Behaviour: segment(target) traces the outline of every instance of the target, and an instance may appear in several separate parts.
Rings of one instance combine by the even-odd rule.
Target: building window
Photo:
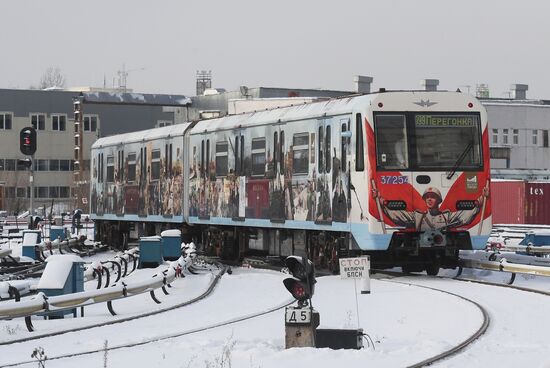
[[[293,136],[293,174],[308,174],[309,165],[309,133],[298,133]]]
[[[55,131],[65,131],[66,129],[66,116],[64,115],[52,115],[52,130]]]
[[[533,130],[532,133],[532,143],[534,146],[538,146],[538,130]]]
[[[217,142],[216,145],[216,176],[226,176],[228,172],[228,142]]]
[[[518,145],[519,143],[519,130],[517,129],[513,129],[512,132],[513,136],[513,140],[512,141],[514,145]]]
[[[12,128],[12,114],[6,113],[1,113],[0,116],[0,129],[7,130],[11,130]]]
[[[53,187],[49,187],[49,198],[59,198],[59,187],[55,186],[51,186]]]
[[[59,171],[71,171],[71,161],[69,160],[59,160]]]
[[[503,129],[503,144],[505,145],[509,144],[508,135],[508,129]]]
[[[45,114],[31,114],[31,125],[37,130],[45,130],[45,122],[46,118]]]
[[[14,187],[6,187],[5,190],[5,196],[8,198],[15,198],[16,190],[16,188]]]
[[[114,182],[114,156],[108,156],[107,159],[107,176],[106,178],[107,182]]]
[[[16,160],[14,159],[6,159],[5,162],[5,170],[8,171],[15,171],[16,169]]]
[[[24,188],[18,187],[16,190],[16,194],[17,198],[26,198],[27,196],[28,188]]]
[[[266,151],[266,142],[265,138],[254,138],[252,141],[251,151],[252,155],[252,175],[265,175],[265,163],[266,159],[265,155]]]
[[[494,144],[498,144],[498,129],[492,129],[492,143]]]
[[[34,162],[34,170],[37,171],[46,171],[48,170],[48,166],[49,160],[39,159],[35,159]]]
[[[160,149],[157,149],[152,151],[151,172],[151,180],[159,180],[160,178],[161,158],[161,154]]]
[[[60,187],[59,188],[59,198],[69,198],[70,196],[70,187],[66,187],[62,186]]]
[[[49,191],[49,187],[37,187],[39,188],[35,188],[35,197],[40,198],[48,198]]]
[[[49,171],[59,171],[59,160],[58,160],[52,159],[54,160],[49,160]]]
[[[127,173],[127,182],[134,182],[136,179],[136,153],[129,153],[127,157],[128,172]]]
[[[98,118],[97,116],[87,115],[83,117],[83,131],[88,132],[94,132],[97,130],[97,126]]]
[[[549,141],[548,130],[543,130],[543,147],[549,147]]]
[[[4,159],[0,159],[0,171],[4,171],[5,166],[4,165]]]

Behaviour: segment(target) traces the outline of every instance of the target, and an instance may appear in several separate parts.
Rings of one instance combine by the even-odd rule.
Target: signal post
[[[316,328],[320,325],[320,314],[312,308],[311,297],[313,296],[315,283],[314,266],[312,262],[303,257],[289,256],[285,261],[290,273],[294,277],[286,278],[283,282],[287,289],[298,302],[297,306],[286,307],[285,312],[285,348],[302,347],[315,347]]]
[[[34,225],[33,221],[34,211],[33,205],[34,193],[34,170],[33,166],[34,160],[34,155],[36,151],[37,147],[37,134],[35,128],[31,127],[24,127],[20,132],[20,149],[21,153],[27,156],[30,156],[30,159],[20,160],[21,161],[25,161],[30,171],[29,176],[30,198],[30,221],[29,228],[32,229]]]

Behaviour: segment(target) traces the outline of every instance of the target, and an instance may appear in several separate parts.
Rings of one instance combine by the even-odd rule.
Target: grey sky
[[[402,89],[419,88],[422,78],[438,78],[442,89],[466,89],[465,85],[488,83],[492,97],[505,97],[511,83],[529,83],[528,97],[550,99],[550,20],[550,3],[542,0],[464,0],[460,1],[428,0],[329,1],[293,0],[264,1],[102,0],[87,1],[65,0],[3,0],[0,4],[2,19],[2,57],[0,61],[0,88],[26,88],[37,83],[48,66],[59,66],[66,77],[68,86],[102,86],[105,75],[108,87],[112,85],[117,72],[125,62],[127,70],[146,68],[128,72],[128,87],[137,92],[194,94],[196,69],[212,70],[214,86],[234,90],[238,85],[352,90],[352,76],[359,74],[374,76],[374,88]]]

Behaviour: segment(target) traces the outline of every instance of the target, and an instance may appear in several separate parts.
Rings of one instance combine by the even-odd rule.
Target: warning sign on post
[[[366,277],[368,277],[370,266],[370,257],[361,257],[359,258],[343,258],[339,260],[340,264],[340,272],[341,278],[352,278],[356,279]]]

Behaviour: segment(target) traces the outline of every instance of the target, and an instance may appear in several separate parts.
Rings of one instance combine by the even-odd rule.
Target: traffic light
[[[301,307],[307,305],[307,300],[312,298],[314,291],[314,286],[316,282],[314,267],[313,263],[304,257],[290,256],[286,258],[285,263],[290,273],[294,277],[284,279],[283,282],[288,291],[291,293],[294,298],[298,300],[298,305]]]
[[[37,137],[36,130],[32,127],[24,127],[20,132],[20,151],[25,155],[31,156],[36,152],[37,146],[37,141],[36,143]]]

